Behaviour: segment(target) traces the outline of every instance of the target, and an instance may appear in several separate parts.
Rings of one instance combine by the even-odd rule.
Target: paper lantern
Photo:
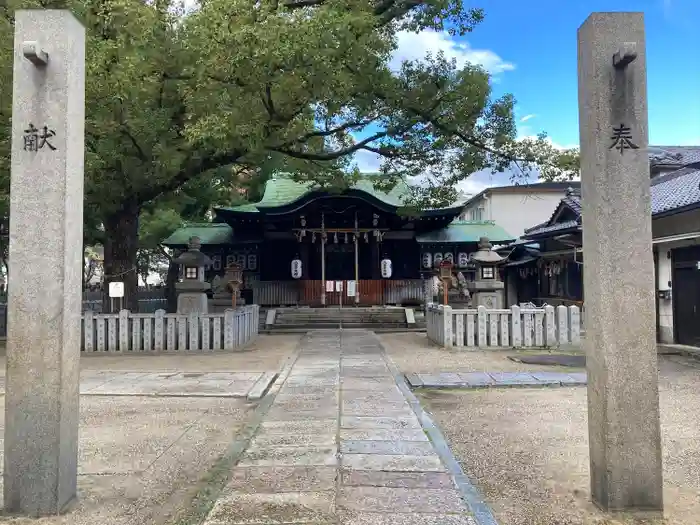
[[[433,256],[433,263],[435,267],[439,266],[443,259],[443,257],[442,253],[435,253]]]
[[[294,279],[298,279],[301,278],[302,274],[302,261],[297,258],[291,261],[291,274]]]
[[[257,255],[255,254],[249,254],[247,257],[247,269],[252,271],[256,271],[257,269]]]
[[[464,268],[468,265],[469,261],[469,259],[468,254],[464,252],[460,252],[459,254],[458,252],[458,265],[460,268]]]
[[[392,274],[392,261],[389,259],[383,259],[381,262],[381,276],[384,278],[390,278]]]
[[[422,256],[422,267],[426,269],[428,269],[432,268],[432,254],[428,252],[424,252]]]
[[[443,261],[447,261],[451,263],[454,263],[454,254],[450,252],[443,254]]]

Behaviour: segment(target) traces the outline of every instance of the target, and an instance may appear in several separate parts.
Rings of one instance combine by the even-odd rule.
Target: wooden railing
[[[217,314],[166,314],[164,310],[159,310],[152,314],[133,314],[124,309],[117,314],[94,314],[88,311],[83,315],[82,330],[82,351],[87,353],[100,352],[140,352],[233,350],[248,343],[258,334],[259,320],[259,308],[256,304]]]
[[[253,283],[253,302],[262,306],[299,305],[320,306],[323,292],[327,285],[321,280],[300,280],[296,281],[257,281]],[[422,302],[424,297],[423,281],[419,279],[407,279],[405,280],[361,280],[356,282],[356,288],[359,293],[359,305],[372,305],[401,304],[405,302]],[[354,295],[348,296],[348,281],[329,281],[327,283],[333,283],[333,291],[326,291],[326,305],[355,305]],[[342,283],[339,290],[335,288],[338,282]]]
[[[448,306],[430,304],[427,309],[426,317],[428,338],[435,343],[445,347],[553,347],[563,345],[579,345],[581,334],[580,312],[577,306],[560,306],[556,308],[549,306],[533,309],[523,309],[518,306],[513,306],[509,309],[490,309],[480,306],[476,309],[453,309]]]

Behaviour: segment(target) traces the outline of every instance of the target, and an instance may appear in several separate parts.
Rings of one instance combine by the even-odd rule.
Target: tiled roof
[[[575,212],[575,213],[580,214],[582,209],[581,204],[581,195],[579,189],[573,189],[562,199],[562,203],[566,204],[569,208]]]
[[[529,230],[525,233],[524,237],[530,238],[536,236],[546,233],[551,233],[568,229],[575,228],[580,225],[580,220],[570,220],[550,225],[541,226],[535,229]]]
[[[219,208],[225,210],[238,212],[257,213],[264,209],[284,206],[295,202],[316,189],[313,184],[306,182],[295,182],[289,174],[279,174],[273,178],[267,181],[262,199],[258,202],[239,206]],[[372,180],[375,174],[367,174],[350,187],[352,189],[362,191],[391,206],[399,207],[405,204],[410,190],[408,186],[403,182],[398,183],[392,190],[387,193],[375,189]]]
[[[492,244],[496,244],[514,240],[514,236],[508,233],[502,228],[492,221],[454,221],[446,227],[442,229],[416,235],[416,242],[423,244],[434,244],[449,243],[454,244],[472,242],[478,242],[481,237],[487,237]]]
[[[651,204],[652,216],[657,215],[696,204],[700,205],[700,168],[686,167],[654,178],[651,182]],[[577,214],[577,220],[570,220],[557,223],[552,223],[555,213],[549,221],[526,230],[523,237],[528,238],[546,233],[550,233],[575,227],[581,223],[581,198],[579,193],[575,191],[563,198],[557,212],[563,204],[567,206]]]
[[[651,194],[652,200],[652,216],[687,206],[700,203],[700,169],[696,168],[683,168],[661,176],[652,180]]]
[[[693,163],[700,162],[700,146],[650,146],[648,147],[651,164],[654,166],[675,165],[685,165]]]
[[[166,246],[186,246],[189,242],[190,237],[195,236],[199,237],[203,245],[207,245],[230,244],[233,240],[233,231],[229,225],[221,223],[197,223],[188,225],[177,230],[161,243]]]

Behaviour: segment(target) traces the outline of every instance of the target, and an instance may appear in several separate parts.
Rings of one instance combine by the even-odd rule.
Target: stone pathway
[[[158,397],[173,396],[198,397],[247,397],[252,400],[259,399],[277,375],[272,372],[180,372],[176,371],[162,372],[103,371],[81,371],[80,390],[81,395],[96,396],[154,396]],[[0,393],[4,395],[5,385],[5,378],[0,376]]]
[[[465,388],[528,387],[561,386],[578,386],[587,384],[587,377],[585,372],[571,372],[567,373],[542,371],[544,372],[461,372],[457,373],[449,372],[437,374],[409,373],[405,377],[412,388]]]
[[[403,393],[398,387],[381,345],[374,333],[358,330],[309,332],[301,341],[299,356],[284,381],[249,446],[234,469],[229,483],[205,521],[205,525],[264,524],[422,525],[475,525],[456,485]]]

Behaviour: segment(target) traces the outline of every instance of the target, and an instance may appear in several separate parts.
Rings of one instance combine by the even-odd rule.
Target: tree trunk
[[[114,310],[118,310],[120,306],[133,312],[138,312],[138,284],[137,263],[139,206],[135,203],[126,203],[119,211],[105,218],[104,223],[105,232],[104,257],[103,312],[112,312],[112,301],[109,296],[109,282],[124,282],[124,299],[114,299]]]
[[[178,281],[180,268],[178,264],[174,264],[171,259],[169,264],[167,276],[166,275],[165,291],[167,302],[167,311],[174,314],[177,310],[177,294],[175,288],[175,283]],[[177,257],[178,253],[176,252],[173,257]]]

